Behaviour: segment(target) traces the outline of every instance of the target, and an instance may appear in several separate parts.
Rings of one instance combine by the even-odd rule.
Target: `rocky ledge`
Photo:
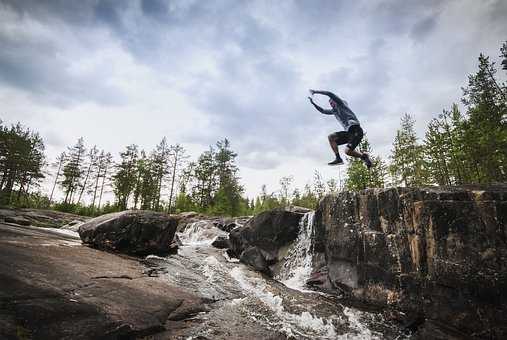
[[[172,338],[172,332],[186,325],[184,320],[207,309],[207,301],[155,277],[155,273],[138,260],[124,255],[120,256],[83,246],[78,238],[35,227],[0,224],[0,339],[134,339],[164,332],[166,338]]]
[[[50,210],[41,209],[19,208],[12,208],[2,207],[0,210],[0,221],[22,225],[30,225],[39,227],[58,228],[71,224],[75,224],[86,221],[91,218],[78,215],[67,213]]]
[[[317,266],[314,277],[325,277],[319,283],[336,291],[370,303],[396,307],[414,315],[414,320],[421,325],[419,332],[423,338],[440,338],[435,329],[449,329],[441,338],[449,338],[449,334],[455,334],[457,338],[507,339],[507,203],[507,185],[487,186],[447,187],[415,189],[405,188],[371,189],[356,193],[345,192],[326,197],[321,201],[315,216],[315,255]]]

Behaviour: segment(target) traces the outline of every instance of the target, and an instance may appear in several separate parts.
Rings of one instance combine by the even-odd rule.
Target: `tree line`
[[[455,104],[430,121],[422,141],[417,138],[414,117],[405,113],[395,134],[390,157],[386,160],[375,154],[366,136],[358,147],[363,151],[370,153],[373,165],[368,171],[359,159],[350,159],[344,179],[325,181],[317,170],[312,181],[302,189],[292,187],[294,177],[288,176],[280,178],[280,190],[269,193],[266,185],[262,186],[260,195],[251,199],[244,197],[244,188],[240,183],[239,170],[236,164],[237,155],[226,138],[211,146],[194,161],[190,161],[186,150],[179,144],[169,145],[165,136],[152,151],[141,150],[137,145],[128,145],[119,155],[119,159],[115,161],[110,153],[95,147],[87,148],[82,138],[59,155],[52,164],[47,162],[43,140],[38,133],[18,124],[7,126],[0,120],[0,204],[54,209],[88,215],[94,215],[127,209],[147,209],[172,213],[191,210],[216,215],[247,215],[278,207],[293,205],[313,208],[324,195],[344,190],[357,191],[372,187],[442,185],[507,182],[507,85],[497,79],[497,65],[482,53],[478,59],[478,71],[469,76],[467,86],[462,88],[465,113]],[[52,178],[51,190],[47,195],[41,191],[41,180],[46,177]],[[507,71],[507,41],[501,48],[501,69]],[[56,189],[64,194],[61,200],[55,201]],[[104,202],[107,195],[114,200]]]

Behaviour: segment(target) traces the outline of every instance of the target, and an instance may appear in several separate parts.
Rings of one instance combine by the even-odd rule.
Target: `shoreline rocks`
[[[0,221],[3,221],[7,223],[12,223],[26,226],[31,225],[38,227],[59,228],[74,221],[79,221],[83,222],[90,219],[90,217],[81,216],[52,210],[42,209],[20,208],[14,208],[2,207],[0,210]]]
[[[130,210],[116,213],[106,214],[90,220],[80,226],[78,231],[83,243],[99,249],[120,252],[128,254],[140,256],[152,254],[161,255],[166,255],[174,252],[174,245],[171,246],[179,220],[175,217],[164,213],[159,213],[151,211],[134,211]]]

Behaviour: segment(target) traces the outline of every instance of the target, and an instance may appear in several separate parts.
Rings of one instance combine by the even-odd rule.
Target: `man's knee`
[[[334,142],[335,139],[334,134],[330,134],[329,136],[328,134],[328,139],[330,142]]]

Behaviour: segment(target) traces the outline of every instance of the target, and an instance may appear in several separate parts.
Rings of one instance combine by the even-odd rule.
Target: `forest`
[[[144,209],[174,213],[184,211],[195,211],[212,215],[234,216],[249,215],[273,208],[291,205],[313,208],[324,195],[344,190],[357,191],[365,189],[398,186],[417,187],[431,185],[455,185],[503,182],[507,181],[507,84],[501,81],[498,72],[507,74],[507,42],[501,46],[499,65],[483,54],[479,55],[476,73],[469,75],[467,84],[462,89],[463,113],[455,102],[429,122],[421,141],[416,134],[414,117],[407,113],[402,115],[399,128],[394,134],[390,157],[384,159],[376,155],[366,136],[358,148],[371,154],[374,165],[369,171],[359,160],[350,159],[343,185],[332,179],[325,182],[317,170],[311,182],[301,189],[292,187],[293,177],[289,175],[280,179],[280,189],[271,193],[264,184],[259,196],[251,198],[245,196],[236,160],[237,156],[227,138],[220,140],[192,161],[184,147],[177,143],[170,144],[165,136],[152,151],[140,150],[137,145],[127,145],[117,158],[105,150],[86,146],[82,137],[53,160],[49,160],[45,154],[45,144],[38,132],[17,123],[10,126],[0,121],[0,202],[2,206],[45,208],[91,216],[128,209]],[[43,188],[40,183],[46,178],[53,182],[50,190]],[[62,199],[55,200],[57,190],[64,194]],[[105,200],[106,194],[112,194],[113,200]]]

